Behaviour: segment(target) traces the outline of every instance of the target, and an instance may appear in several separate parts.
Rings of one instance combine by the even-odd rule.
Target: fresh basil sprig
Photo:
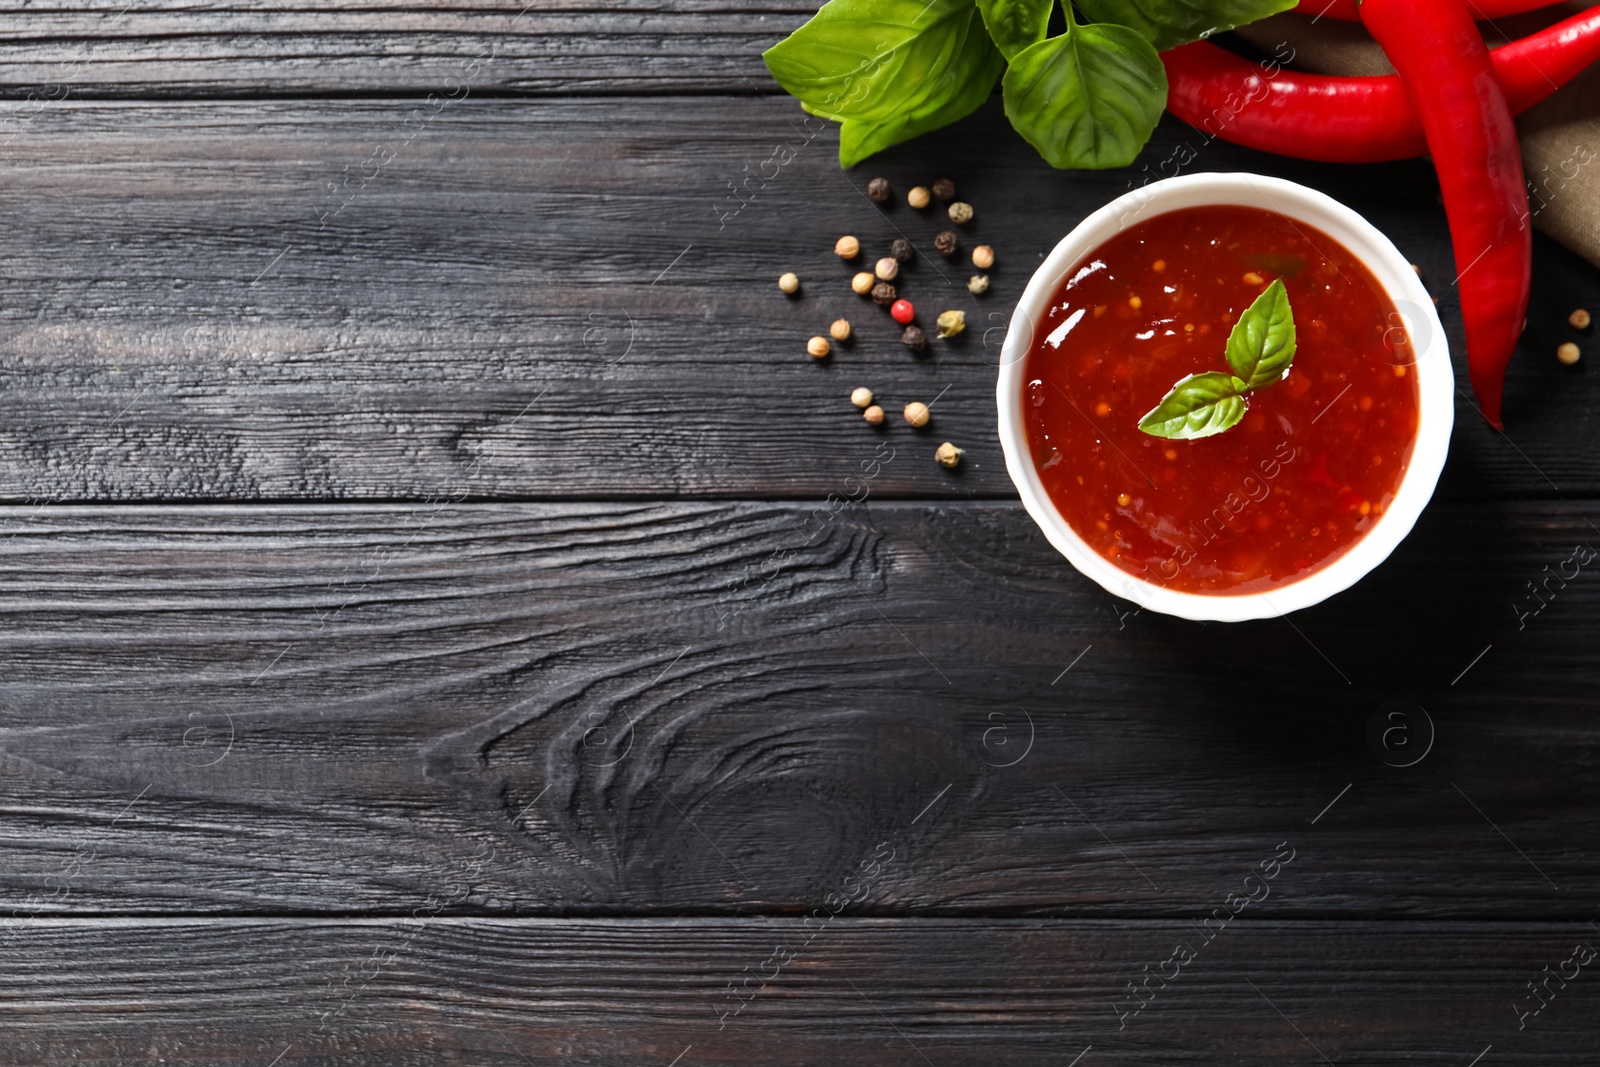
[[[847,168],[885,147],[963,118],[987,100],[1004,70],[1005,111],[1012,124],[1054,167],[1097,168],[1127,165],[1147,141],[1166,101],[1167,83],[1157,52],[1294,7],[1296,0],[1079,0],[1077,7],[1093,22],[1081,24],[1065,1],[1066,31],[1052,38],[1046,35],[1057,0],[829,0],[815,17],[763,54],[772,76],[811,113],[841,123],[840,163]]]
[[[1194,440],[1223,432],[1240,422],[1248,408],[1245,395],[1276,383],[1289,373],[1296,348],[1296,332],[1283,280],[1275,279],[1240,316],[1227,341],[1225,356],[1232,373],[1206,372],[1181,378],[1159,403],[1139,421],[1140,430],[1162,438]]]

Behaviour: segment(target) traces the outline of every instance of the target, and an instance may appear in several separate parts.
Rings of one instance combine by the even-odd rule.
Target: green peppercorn
[[[980,295],[987,292],[989,287],[989,279],[987,275],[982,274],[978,274],[970,277],[967,285],[969,292],[975,295]]]
[[[971,205],[961,201],[957,201],[950,204],[948,210],[949,218],[958,225],[964,225],[972,220],[974,212]]]
[[[966,326],[965,317],[965,312],[961,310],[948,310],[939,314],[936,321],[937,335],[942,339],[947,339],[963,332]]]

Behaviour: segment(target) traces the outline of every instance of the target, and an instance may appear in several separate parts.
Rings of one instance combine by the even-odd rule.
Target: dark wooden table
[[[1577,1064],[1600,1058],[1600,930],[1598,565],[1529,599],[1580,545],[1600,545],[1600,390],[1591,371],[1554,360],[1571,307],[1600,308],[1600,273],[1541,238],[1528,334],[1509,381],[1506,437],[1487,432],[1464,399],[1440,492],[1397,555],[1353,590],[1291,619],[1208,627],[1134,611],[1065,566],[1022,512],[1001,464],[992,396],[999,337],[1033,264],[1073,224],[1143,174],[1050,172],[993,108],[849,173],[764,74],[758,52],[807,17],[811,3],[641,5],[284,3],[258,9],[78,0],[9,14],[0,51],[3,234],[0,383],[0,760],[5,784],[0,834],[0,1062],[22,1064],[1052,1064]],[[907,289],[925,309],[967,308],[974,328],[919,362],[847,288],[832,240],[853,231],[874,251],[902,232],[925,248],[936,225],[901,205],[880,213],[861,190],[879,172],[900,188],[948,174],[978,209],[972,233],[1000,250],[993,291],[979,300],[935,256],[910,269]],[[1235,149],[1166,121],[1141,160],[1154,168],[1187,143],[1199,170],[1252,169],[1317,185],[1369,215],[1422,269],[1459,341],[1450,255],[1429,166],[1311,167]],[[898,404],[939,396],[929,432],[866,429],[845,396],[862,383]],[[840,312],[856,319],[860,341],[817,366],[802,343]],[[1368,726],[1392,699],[1426,709],[1381,743]],[[969,450],[954,474],[931,462],[945,438]],[[784,269],[806,279],[801,300],[776,293]]]

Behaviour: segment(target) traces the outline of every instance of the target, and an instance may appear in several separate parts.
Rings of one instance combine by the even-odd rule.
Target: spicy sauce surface
[[[1058,512],[1093,549],[1136,577],[1181,591],[1214,594],[1264,592],[1300,579],[1336,560],[1378,522],[1394,496],[1410,459],[1419,417],[1414,355],[1398,312],[1372,273],[1330,235],[1276,213],[1241,206],[1207,206],[1170,212],[1130,226],[1096,249],[1069,272],[1036,330],[1025,364],[1023,412],[1032,460]],[[1277,277],[1285,282],[1296,327],[1297,349],[1288,377],[1250,395],[1242,422],[1220,434],[1193,441],[1169,440],[1142,433],[1138,423],[1185,374],[1227,370],[1225,343],[1240,314]]]

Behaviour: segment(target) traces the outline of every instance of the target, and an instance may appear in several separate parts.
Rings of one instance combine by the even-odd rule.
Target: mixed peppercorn
[[[900,342],[912,353],[921,356],[928,350],[929,334],[919,322],[916,307],[897,287],[907,281],[906,270],[916,262],[916,251],[911,239],[902,235],[891,242],[887,254],[866,259],[866,269],[856,265],[849,284],[853,292],[886,309],[891,320],[901,329]],[[906,203],[916,211],[926,211],[939,202],[950,221],[959,226],[971,224],[974,214],[971,204],[957,200],[955,183],[942,177],[928,186],[916,185],[906,195]],[[827,334],[810,337],[805,348],[809,357],[824,362],[841,346],[853,342],[858,332],[848,318],[839,317],[829,326]],[[851,390],[850,399],[868,425],[881,426],[886,422],[884,410],[871,389],[863,386]],[[953,339],[967,328],[967,311],[949,308],[937,314],[934,332],[939,340]],[[847,233],[837,238],[832,249],[842,263],[859,264],[865,248],[860,238]],[[914,400],[903,407],[905,423],[918,430],[930,425],[930,404]],[[949,229],[938,231],[933,238],[934,249],[945,258],[954,258],[962,247],[958,233]],[[959,466],[964,451],[951,442],[942,442],[935,451],[935,461],[946,469]],[[970,249],[971,264],[981,273],[994,268],[996,251],[985,243]],[[877,204],[890,203],[894,194],[889,182],[880,177],[867,182],[866,195]],[[965,282],[969,295],[980,296],[989,291],[989,274],[976,273]],[[790,271],[779,278],[782,293],[793,297],[800,292],[800,279]]]
[[[1565,365],[1575,365],[1582,355],[1579,346],[1574,342],[1567,342],[1557,346],[1557,360]],[[1586,333],[1590,327],[1592,319],[1588,309],[1578,308],[1569,315],[1567,321],[1571,328],[1580,333]]]

